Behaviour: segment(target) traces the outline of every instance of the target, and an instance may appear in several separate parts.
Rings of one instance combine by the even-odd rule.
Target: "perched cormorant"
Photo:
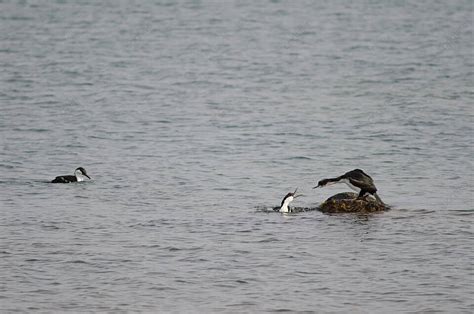
[[[384,204],[383,202],[377,194],[377,188],[376,188],[372,178],[370,176],[360,169],[355,169],[338,177],[325,179],[319,181],[317,186],[313,187],[313,188],[323,187],[337,183],[343,183],[347,184],[350,188],[359,193],[359,198],[362,198],[369,194],[374,196],[379,203]]]

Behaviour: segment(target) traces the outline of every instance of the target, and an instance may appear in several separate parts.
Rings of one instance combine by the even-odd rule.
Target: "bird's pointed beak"
[[[318,186],[314,186],[313,189],[315,189],[319,187],[321,187],[321,185],[316,185]]]
[[[91,179],[91,177],[89,175],[85,174],[84,174],[87,178]]]

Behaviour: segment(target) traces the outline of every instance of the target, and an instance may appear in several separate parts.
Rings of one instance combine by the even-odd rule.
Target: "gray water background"
[[[473,78],[473,1],[69,1],[0,1],[0,312],[103,311],[176,312],[428,312],[473,313]],[[321,178],[336,176],[354,168],[362,168],[375,179],[381,198],[394,209],[375,215],[326,215],[316,211],[287,216],[257,210],[278,205],[286,193],[297,187],[307,196],[294,201],[295,206],[315,206],[332,194],[348,190],[343,185],[315,191],[310,188]],[[57,175],[71,174],[78,165],[86,168],[94,181],[80,184],[54,185],[47,183]]]

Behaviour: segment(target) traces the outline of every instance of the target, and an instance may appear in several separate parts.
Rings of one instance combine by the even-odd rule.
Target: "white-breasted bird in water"
[[[83,167],[79,167],[75,170],[74,175],[70,175],[58,176],[53,180],[52,179],[51,183],[63,183],[80,182],[85,180],[85,176],[89,179],[91,179],[84,168]]]
[[[294,199],[298,197],[303,196],[302,194],[296,194],[296,193],[298,189],[297,187],[293,193],[289,192],[283,199],[281,203],[280,207],[275,207],[274,210],[279,212],[286,213],[292,212],[292,210],[289,206],[289,205]]]
[[[372,178],[370,176],[360,169],[355,169],[338,177],[325,179],[319,181],[317,186],[313,187],[313,189],[315,188],[328,186],[337,183],[344,183],[348,185],[351,189],[359,193],[358,197],[363,198],[369,194],[374,196],[376,200],[382,204],[384,203],[377,194],[377,188],[376,188]]]

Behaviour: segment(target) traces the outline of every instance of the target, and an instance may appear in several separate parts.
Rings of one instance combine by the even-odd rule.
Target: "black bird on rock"
[[[364,198],[369,194],[375,197],[376,200],[382,204],[384,204],[383,202],[377,194],[377,188],[376,188],[372,178],[370,176],[360,169],[355,169],[335,178],[330,178],[324,179],[319,181],[317,186],[313,187],[313,188],[323,187],[338,183],[344,183],[348,185],[351,189],[359,193],[358,198]]]

